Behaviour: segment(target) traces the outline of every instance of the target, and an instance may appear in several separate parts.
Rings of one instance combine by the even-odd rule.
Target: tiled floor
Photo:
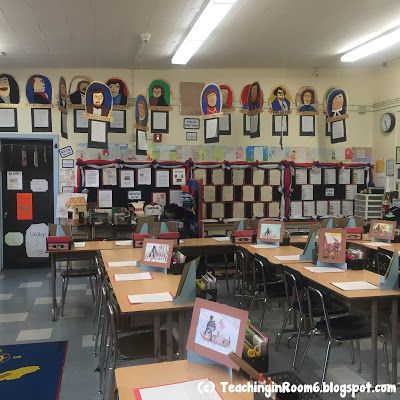
[[[56,322],[51,321],[50,277],[48,269],[37,269],[35,270],[5,270],[0,276],[0,345],[37,341],[68,340],[68,349],[60,396],[60,400],[87,400],[100,399],[97,393],[98,375],[94,370],[98,361],[93,356],[92,326],[93,304],[88,279],[76,279],[69,287],[65,309],[65,316]],[[371,357],[369,341],[365,340],[361,346],[364,373],[359,374],[356,367],[351,364],[349,346],[345,344],[333,348],[328,371],[328,380],[337,383],[363,383],[370,380],[371,372],[370,366]],[[282,312],[274,306],[272,311],[267,311],[263,330],[271,337],[270,354],[270,363],[271,371],[290,370],[293,348],[289,349],[286,345],[287,334],[277,352],[273,345],[275,335],[281,325]],[[327,342],[321,337],[316,337],[312,344],[300,377],[308,383],[319,380]],[[358,399],[388,399],[393,400],[400,399],[400,393],[388,397],[387,395],[363,394]],[[386,378],[382,358],[382,351],[378,352],[380,363],[379,374],[380,382],[384,383]],[[219,293],[219,301],[236,305],[223,293]],[[324,396],[324,399],[339,399],[338,395]],[[255,312],[250,318],[257,322],[259,313]],[[220,286],[222,292],[226,287],[224,281]],[[58,282],[58,294],[60,294],[60,282]],[[300,346],[305,346],[303,340]]]

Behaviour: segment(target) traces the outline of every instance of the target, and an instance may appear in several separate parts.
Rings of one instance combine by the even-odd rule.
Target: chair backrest
[[[294,270],[284,265],[283,270],[283,274],[285,285],[286,297],[289,305],[289,298],[293,291],[295,295],[295,299],[298,304],[299,309],[300,313],[304,314],[305,310],[302,309],[302,302],[300,298],[300,294],[301,290],[305,287],[305,282],[301,274]]]
[[[310,283],[307,288],[308,306],[309,304],[310,315],[312,318],[312,309],[319,304],[321,305],[327,329],[327,332],[330,337],[332,337],[329,319],[329,316],[326,305],[328,296],[330,298],[329,292],[324,288],[318,285]]]
[[[72,236],[71,227],[70,225],[50,224],[52,223],[48,224],[49,232],[49,236]]]

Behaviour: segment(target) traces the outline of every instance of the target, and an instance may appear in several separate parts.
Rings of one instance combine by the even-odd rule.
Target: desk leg
[[[183,360],[186,359],[186,351],[184,339],[185,323],[185,310],[180,310],[178,313],[178,330],[179,350],[179,359]]]
[[[167,314],[166,339],[167,362],[168,361],[172,361],[173,349],[173,312],[168,310]]]
[[[52,301],[52,321],[54,321],[58,320],[58,307],[56,295],[56,257],[55,253],[50,253],[51,276],[51,281]]]
[[[391,363],[392,361],[391,380],[391,384],[397,384],[397,358],[398,336],[398,298],[393,298],[392,301],[391,313],[392,323],[391,329],[392,331],[392,342],[391,344],[392,352]]]
[[[371,384],[376,387],[377,383],[377,377],[378,373],[377,368],[378,367],[377,362],[377,342],[378,320],[378,301],[375,299],[371,301],[371,335],[372,357],[372,373]]]
[[[154,356],[156,361],[159,362],[160,360],[160,313],[156,312],[154,315]]]

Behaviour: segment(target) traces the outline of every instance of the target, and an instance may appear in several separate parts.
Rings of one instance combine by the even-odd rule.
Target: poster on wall
[[[20,96],[19,87],[14,77],[10,75],[6,74],[0,74],[0,132],[17,132],[18,130],[17,108],[19,104],[20,100]]]
[[[300,136],[315,136],[316,130],[316,125],[315,116],[318,115],[318,100],[316,92],[314,88],[310,86],[302,86],[298,91],[296,95],[296,104],[297,112],[300,117]]]
[[[348,101],[346,93],[343,89],[338,88],[334,88],[328,92],[326,92],[325,108],[325,112],[327,116],[327,121],[330,125],[330,131],[331,143],[335,143],[344,142],[347,140],[346,129],[346,121],[344,120],[348,118],[347,107]]]
[[[219,86],[220,88],[222,104],[222,110],[223,114],[220,118],[219,123],[219,135],[231,135],[231,114],[234,110],[233,105],[233,91],[231,87],[227,84],[220,84]]]
[[[164,80],[160,79],[156,79],[151,82],[148,89],[149,108],[151,111],[151,132],[154,133],[165,134],[169,132],[169,111],[172,109],[171,104],[171,89],[169,83]]]
[[[88,87],[92,80],[92,79],[86,76],[75,76],[71,81],[69,89],[69,98],[72,108],[85,109],[85,102],[86,92]]]
[[[222,99],[221,92],[219,86],[213,83],[210,83],[205,86],[202,91],[200,97],[200,101],[201,111],[203,115],[204,119],[204,133],[205,143],[212,143],[219,142],[218,125],[219,127],[219,118],[222,114]]]
[[[272,135],[281,137],[279,143],[281,150],[283,147],[283,136],[288,136],[288,116],[291,112],[290,109],[292,101],[292,96],[290,91],[286,85],[281,84],[273,87],[270,93],[268,101],[272,115]]]
[[[122,79],[113,77],[107,80],[106,84],[109,88],[111,92],[112,98],[112,120],[109,126],[109,132],[122,133],[126,133],[126,111],[128,108],[128,103],[129,95],[128,88],[126,84]]]
[[[28,258],[45,258],[49,257],[49,253],[47,252],[47,248],[46,239],[49,233],[47,224],[42,223],[40,224],[34,224],[30,225],[25,234],[25,239],[26,253]]]
[[[34,74],[28,80],[26,86],[26,96],[31,110],[32,132],[51,132],[52,130],[51,110],[52,104],[52,86],[50,80],[45,76],[38,74]]]
[[[140,130],[143,131],[147,131],[148,129],[148,116],[149,112],[148,108],[148,104],[145,96],[140,94],[137,97],[135,105],[135,128]]]
[[[200,82],[180,82],[180,91],[181,107],[180,111],[181,115],[192,115],[194,116],[202,114],[200,105],[198,100],[205,84],[206,83]]]

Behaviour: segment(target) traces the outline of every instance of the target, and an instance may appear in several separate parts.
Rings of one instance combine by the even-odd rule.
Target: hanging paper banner
[[[33,216],[32,205],[32,193],[17,193],[16,200],[17,220],[32,220]]]

